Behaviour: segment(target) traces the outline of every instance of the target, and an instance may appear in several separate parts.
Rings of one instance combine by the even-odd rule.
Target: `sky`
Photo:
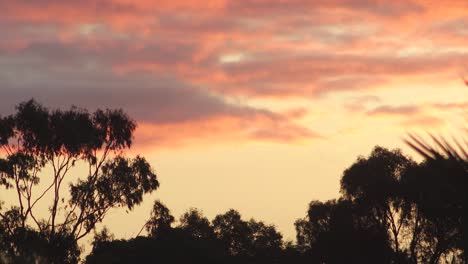
[[[416,156],[402,141],[408,133],[456,135],[465,130],[468,88],[462,82],[468,75],[468,1],[456,0],[444,2],[425,0],[386,1],[370,0],[157,0],[88,0],[74,1],[52,0],[0,0],[0,115],[11,114],[18,103],[33,98],[51,108],[68,108],[72,105],[93,110],[99,108],[121,108],[137,121],[138,126],[130,155],[143,154],[158,173],[161,187],[133,211],[113,210],[104,222],[117,237],[129,238],[136,235],[148,217],[154,199],[161,199],[177,217],[191,207],[200,208],[209,219],[232,208],[237,209],[246,220],[252,217],[275,225],[287,239],[294,239],[294,220],[305,216],[308,202],[338,197],[340,176],[360,155],[368,155],[375,145],[402,149],[409,155]]]

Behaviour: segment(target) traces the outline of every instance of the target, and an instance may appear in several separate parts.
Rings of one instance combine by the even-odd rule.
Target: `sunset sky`
[[[133,237],[149,216],[152,201],[159,199],[167,205],[177,217],[191,207],[198,207],[210,218],[231,208],[237,209],[246,219],[251,217],[275,224],[288,240],[295,237],[293,222],[304,215],[311,200],[338,198],[341,173],[360,155],[368,155],[375,145],[403,149],[408,155],[417,156],[405,146],[402,139],[409,133],[433,132],[437,134],[456,135],[465,129],[468,89],[461,80],[468,75],[468,0],[445,1],[309,0],[179,0],[86,0],[74,1],[52,0],[0,0],[0,115],[11,114],[19,102],[33,98],[51,108],[68,108],[73,105],[93,110],[97,108],[122,108],[139,123],[131,155],[140,153],[148,159],[158,175],[161,185],[160,189],[145,199],[145,203],[128,214],[121,210],[112,211],[105,223],[117,237]]]

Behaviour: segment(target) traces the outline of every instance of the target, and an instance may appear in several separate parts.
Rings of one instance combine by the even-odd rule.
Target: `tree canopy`
[[[141,202],[145,193],[149,193],[157,189],[159,185],[156,175],[147,161],[142,157],[128,158],[124,156],[125,150],[131,147],[136,123],[121,110],[97,110],[91,113],[84,109],[72,107],[68,110],[50,110],[33,100],[18,104],[14,114],[0,118],[0,146],[2,150],[0,161],[0,183],[3,188],[13,190],[17,197],[16,202],[7,206],[3,205],[0,212],[0,230],[3,250],[18,258],[27,253],[21,240],[26,239],[30,241],[29,236],[37,237],[34,241],[45,240],[45,247],[52,247],[53,254],[43,257],[54,263],[75,262],[79,255],[77,241],[88,235],[95,227],[97,223],[102,221],[110,209],[118,207],[125,207],[130,210]],[[49,205],[49,213],[44,217],[40,217],[35,210],[41,202]],[[88,169],[84,174],[82,169],[71,172],[78,164],[83,164]],[[64,252],[62,257],[59,252]]]

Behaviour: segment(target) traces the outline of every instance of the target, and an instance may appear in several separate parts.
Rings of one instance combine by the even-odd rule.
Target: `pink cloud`
[[[401,122],[400,125],[406,128],[414,128],[433,129],[437,129],[442,127],[446,125],[446,121],[440,118],[433,116],[419,116],[417,117],[413,117]]]
[[[257,99],[293,97],[320,100],[323,95],[345,92],[368,93],[377,89],[388,89],[391,80],[417,78],[459,72],[468,58],[466,47],[467,41],[465,28],[468,5],[462,2],[452,5],[436,5],[430,2],[417,0],[407,1],[348,0],[314,1],[299,0],[245,1],[163,1],[97,0],[72,1],[46,0],[31,1],[5,1],[0,10],[0,56],[5,63],[0,64],[0,77],[2,81],[2,93],[0,112],[10,111],[12,104],[36,96],[47,105],[60,106],[85,102],[85,107],[124,107],[148,127],[156,127],[163,131],[176,130],[179,139],[200,137],[206,139],[222,135],[251,140],[292,141],[322,137],[309,128],[299,124],[298,119],[307,116],[307,110],[293,105],[294,110],[287,113],[280,113],[268,107],[251,107],[250,102]],[[380,102],[362,100],[347,104],[351,114],[366,112],[370,115],[415,116],[431,106],[382,106],[369,110],[368,104]],[[165,142],[171,133],[155,133],[155,139]],[[231,104],[240,96],[246,100],[245,104]]]

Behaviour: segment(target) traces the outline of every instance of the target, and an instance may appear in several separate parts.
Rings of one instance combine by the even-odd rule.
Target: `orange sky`
[[[360,155],[367,155],[375,145],[406,148],[401,140],[407,132],[432,131],[436,133],[455,134],[463,128],[467,94],[461,78],[468,75],[468,1],[456,0],[442,4],[438,1],[306,0],[159,1],[101,0],[64,1],[60,0],[17,0],[0,2],[0,114],[12,113],[15,104],[33,97],[48,107],[68,107],[72,104],[90,109],[121,107],[139,122],[133,154],[141,153],[149,159],[159,175],[162,187],[131,214],[114,211],[105,222],[118,237],[129,237],[136,234],[147,217],[153,200],[159,198],[178,216],[190,207],[200,207],[209,218],[230,208],[238,209],[246,218],[254,217],[277,225],[287,238],[294,238],[293,221],[305,215],[308,202],[314,199],[326,199],[338,197],[340,173]]]

